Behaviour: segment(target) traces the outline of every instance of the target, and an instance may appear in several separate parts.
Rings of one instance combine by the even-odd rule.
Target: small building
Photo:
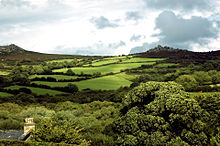
[[[27,118],[25,119],[24,130],[0,130],[0,140],[20,140],[27,141],[29,140],[31,136],[30,134],[31,130],[35,130],[35,126],[34,119],[32,118]]]

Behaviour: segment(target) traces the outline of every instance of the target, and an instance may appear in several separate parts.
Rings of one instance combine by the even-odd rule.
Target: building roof
[[[4,130],[6,131],[0,130],[0,140],[4,139],[11,140],[23,140],[25,136],[24,133],[24,131],[22,130]]]

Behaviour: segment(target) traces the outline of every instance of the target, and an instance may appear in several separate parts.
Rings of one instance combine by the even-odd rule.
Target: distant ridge
[[[11,65],[14,64],[16,64],[16,61],[20,62],[20,64],[37,64],[37,62],[41,62],[43,60],[61,59],[64,58],[74,58],[78,56],[76,55],[66,55],[52,54],[48,54],[36,52],[26,50],[14,44],[9,44],[11,45],[0,46],[0,62],[4,62],[6,60],[10,60]]]
[[[165,46],[163,47],[159,45],[158,46],[145,52],[135,54],[135,56],[142,57],[153,57],[158,58],[156,57],[164,58],[168,58],[168,60],[172,62],[179,63],[186,65],[192,63],[196,64],[199,63],[203,63],[207,61],[207,60],[211,60],[220,59],[220,50],[216,51],[204,52],[194,52],[187,50],[177,49],[173,49],[175,48]]]
[[[9,55],[18,54],[22,54],[30,51],[27,51],[20,47],[14,44],[10,44],[12,45],[2,46],[0,46],[0,55]]]
[[[174,52],[183,51],[185,50],[179,49],[175,49],[171,47],[165,46],[163,47],[159,45],[158,46],[147,51],[148,52],[163,52],[161,51],[170,52]],[[187,51],[187,50],[186,49],[186,51]]]

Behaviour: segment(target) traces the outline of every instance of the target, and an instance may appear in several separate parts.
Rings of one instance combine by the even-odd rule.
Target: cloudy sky
[[[208,51],[220,49],[220,0],[0,0],[0,45],[15,44],[25,49],[35,51],[47,53],[72,54],[91,55],[116,55],[132,53],[140,51],[145,51],[158,45],[169,46],[176,48],[186,49],[194,51]]]

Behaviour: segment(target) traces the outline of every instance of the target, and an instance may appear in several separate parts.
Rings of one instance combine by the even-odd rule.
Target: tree
[[[68,69],[66,73],[66,74],[72,76],[76,74],[71,70],[73,69]]]
[[[211,78],[213,84],[219,84],[220,82],[220,72],[219,72],[215,70],[210,70],[208,73]]]
[[[115,122],[115,126],[113,126],[113,130],[117,135],[117,143],[120,145],[208,145],[208,136],[205,132],[205,123],[203,118],[206,117],[206,113],[204,113],[202,108],[199,106],[197,101],[189,97],[188,93],[184,91],[184,88],[180,85],[174,82],[147,82],[131,90],[123,100],[124,106],[121,111],[121,115]]]
[[[193,73],[193,75],[196,80],[199,84],[200,85],[202,85],[211,81],[211,78],[207,72],[201,71],[197,71]]]
[[[189,91],[197,86],[198,86],[198,82],[195,80],[194,76],[190,75],[183,75],[179,76],[176,80],[176,82],[182,85],[185,89],[185,90]]]
[[[82,135],[80,133],[83,129],[73,125],[71,122],[67,122],[62,125],[58,125],[49,118],[44,120],[37,126],[35,131],[33,131],[33,137],[35,141],[41,142],[45,142],[64,143],[70,144],[85,145],[89,145],[90,142],[84,139]]]
[[[72,93],[74,93],[78,91],[79,90],[77,86],[77,85],[71,83],[70,82],[67,86],[68,91]]]

